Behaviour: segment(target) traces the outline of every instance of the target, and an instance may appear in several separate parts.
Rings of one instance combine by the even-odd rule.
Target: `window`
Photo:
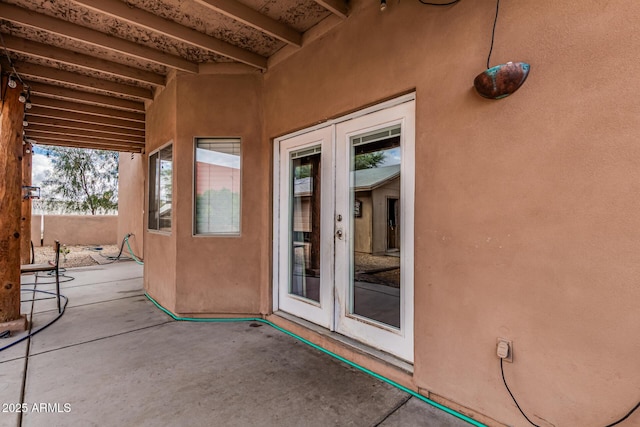
[[[197,138],[195,142],[195,214],[194,222],[195,234],[240,235],[240,187],[241,175],[240,138]]]
[[[171,231],[172,215],[172,146],[171,144],[153,153],[149,157],[149,205],[148,230]]]

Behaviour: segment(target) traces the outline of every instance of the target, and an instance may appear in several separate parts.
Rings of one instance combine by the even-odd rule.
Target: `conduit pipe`
[[[267,320],[258,317],[254,318],[197,318],[181,317],[177,316],[162,306],[147,293],[145,291],[145,296],[158,308],[176,321],[182,321],[208,323],[254,322],[258,322],[266,324],[285,334],[290,336],[332,357],[377,379],[387,383],[399,389],[424,402],[468,423],[477,427],[487,427],[487,426],[467,416],[434,401],[394,381],[376,373],[320,346],[296,334],[286,330]]]

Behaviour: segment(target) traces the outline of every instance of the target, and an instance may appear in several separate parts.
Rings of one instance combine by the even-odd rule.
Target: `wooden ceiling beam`
[[[26,129],[29,133],[38,132],[43,134],[54,135],[71,136],[83,138],[90,138],[111,141],[145,143],[145,137],[137,137],[99,132],[100,131],[81,130],[69,128],[55,127],[28,122],[29,124]]]
[[[27,111],[27,116],[30,120],[31,117],[48,118],[56,120],[65,120],[93,125],[102,125],[114,127],[127,130],[133,130],[144,131],[145,127],[145,122],[133,121],[111,117],[99,116],[71,110],[62,110],[58,108],[54,108],[43,106],[34,105],[33,108]]]
[[[145,88],[117,83],[112,81],[95,78],[63,70],[31,63],[21,62],[16,65],[16,71],[23,77],[49,80],[53,82],[78,86],[79,88],[99,91],[105,93],[116,94],[146,100],[153,100],[153,95],[151,90]]]
[[[346,2],[342,0],[313,0],[318,4],[331,12],[336,15],[345,20],[348,16],[348,8]]]
[[[80,112],[80,113],[91,114],[96,116],[116,118],[136,122],[145,123],[145,115],[143,114],[87,104],[78,103],[51,98],[35,96],[31,95],[31,102],[34,107],[38,106],[67,111]]]
[[[180,41],[218,54],[263,70],[267,68],[267,58],[225,42],[190,28],[135,7],[131,7],[119,0],[72,0],[76,3],[120,20],[126,21],[136,26],[142,27]]]
[[[99,132],[108,135],[128,136],[136,139],[140,139],[144,140],[145,136],[144,130],[138,130],[121,128],[102,124],[103,123],[93,122],[89,123],[42,116],[33,115],[28,111],[26,116],[30,126],[35,125],[45,126],[51,128],[58,128],[79,131],[88,131]]]
[[[165,77],[162,75],[84,54],[4,34],[3,36],[7,50],[17,53],[28,56],[56,62],[89,70],[106,74],[112,76],[129,79],[141,83],[161,87],[165,87]]]
[[[67,141],[45,138],[34,139],[31,140],[34,144],[48,146],[52,146],[73,147],[82,148],[103,150],[125,152],[144,153],[144,147],[136,146],[122,143],[118,144],[106,143],[77,142],[71,141]]]
[[[19,24],[24,25],[95,46],[168,67],[192,73],[198,73],[198,65],[177,56],[172,55],[123,39],[112,36],[90,28],[74,24],[70,22],[8,4],[3,4],[0,18]]]
[[[41,83],[33,82],[29,82],[28,85],[31,93],[46,96],[60,98],[67,100],[87,103],[93,105],[98,105],[116,109],[145,113],[145,108],[144,103],[120,98],[113,97],[82,91]]]
[[[35,140],[37,144],[39,140],[44,140],[68,142],[98,144],[121,145],[128,145],[136,147],[144,147],[144,143],[134,142],[126,142],[114,140],[107,140],[78,136],[73,136],[50,134],[46,133],[46,132],[30,131],[25,130],[26,138],[30,140]]]
[[[196,2],[224,15],[278,39],[288,44],[300,47],[302,44],[302,34],[295,30],[235,0],[195,0]]]

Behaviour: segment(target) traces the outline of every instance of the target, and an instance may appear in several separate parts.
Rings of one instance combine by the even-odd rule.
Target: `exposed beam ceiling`
[[[77,111],[67,110],[61,110],[61,109],[35,105],[33,108],[27,111],[27,116],[30,121],[32,117],[48,118],[58,120],[66,120],[81,123],[109,126],[126,130],[135,130],[144,131],[146,123],[138,121],[133,121],[111,117],[102,116],[98,116]]]
[[[16,65],[16,70],[21,76],[33,79],[41,79],[48,80],[54,83],[76,86],[80,89],[89,90],[93,90],[107,94],[112,94],[145,100],[149,100],[153,99],[152,91],[148,89],[132,85],[127,85],[84,75],[54,68],[42,66],[37,64],[23,62]]]
[[[94,141],[87,139],[79,139],[74,137],[64,138],[53,138],[40,136],[38,137],[28,137],[28,142],[32,142],[37,144],[58,146],[73,147],[107,150],[117,151],[134,152],[139,153],[144,151],[144,144],[137,144],[117,142],[110,142]]]
[[[345,2],[340,0],[315,0],[316,3],[330,11],[336,15],[343,19],[347,18],[348,12],[348,8]]]
[[[9,51],[40,59],[48,60],[53,62],[82,68],[90,71],[94,71],[121,78],[129,79],[139,83],[147,84],[157,86],[165,86],[165,77],[155,73],[80,53],[41,43],[7,35],[3,35],[5,45]]]
[[[240,62],[262,69],[266,69],[267,63],[267,58],[261,56],[241,48],[206,35],[197,31],[165,19],[141,9],[130,7],[118,0],[74,0],[74,2],[130,23],[162,34],[181,41],[219,54]]]
[[[83,122],[28,114],[29,128],[33,125],[45,126],[51,130],[59,128],[64,130],[85,131],[98,132],[106,135],[123,136],[130,137],[137,140],[138,139],[144,141],[145,135],[144,130],[138,130],[122,128],[114,126],[102,124],[98,122]]]
[[[302,35],[298,32],[276,21],[245,5],[234,0],[194,0],[197,2],[233,19],[243,23],[289,44],[297,46],[301,46],[302,42]]]
[[[271,57],[283,48],[290,54],[303,47],[308,39],[305,34],[309,29],[329,28],[348,16],[348,7],[344,0],[221,0],[0,0],[0,32],[10,61],[0,60],[3,72],[16,72],[29,90],[33,108],[24,112],[30,126],[25,128],[26,136],[42,144],[76,146],[139,152],[144,151],[146,108],[163,88],[170,73],[197,73],[208,68],[203,65],[232,62],[242,63],[263,71],[267,70]],[[332,26],[317,24],[332,16]]]
[[[71,136],[79,138],[87,138],[103,140],[109,142],[127,142],[144,144],[144,138],[135,138],[122,135],[106,134],[100,132],[79,130],[66,128],[49,127],[45,125],[33,124],[29,124],[28,129],[27,128],[29,134],[35,137],[38,133],[44,136],[48,135],[52,136],[56,135],[63,138],[65,136]]]
[[[145,120],[145,116],[144,114],[104,107],[95,105],[79,103],[51,98],[35,96],[31,96],[31,101],[34,107],[47,107],[53,109],[91,114],[96,116],[116,118],[124,120],[127,120],[144,124]]]
[[[108,107],[118,109],[143,113],[145,112],[144,103],[136,101],[102,95],[78,90],[70,89],[58,86],[41,83],[29,83],[31,93],[55,98]]]
[[[6,20],[31,27],[74,40],[117,52],[131,57],[169,67],[179,70],[194,73],[198,73],[198,65],[182,58],[164,53],[127,40],[120,39],[93,29],[73,24],[67,21],[55,18],[11,5],[3,5],[2,16]]]

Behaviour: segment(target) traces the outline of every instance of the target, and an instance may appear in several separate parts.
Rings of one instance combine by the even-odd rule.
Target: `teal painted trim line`
[[[209,323],[221,323],[244,322],[251,321],[263,323],[268,325],[279,331],[284,333],[322,352],[377,379],[393,386],[432,406],[437,408],[468,423],[477,427],[487,427],[487,426],[460,413],[423,396],[420,394],[376,373],[341,356],[319,346],[297,335],[278,326],[267,320],[260,318],[198,318],[180,317],[175,315],[155,301],[149,294],[145,292],[145,296],[159,309],[176,321],[183,321]]]

